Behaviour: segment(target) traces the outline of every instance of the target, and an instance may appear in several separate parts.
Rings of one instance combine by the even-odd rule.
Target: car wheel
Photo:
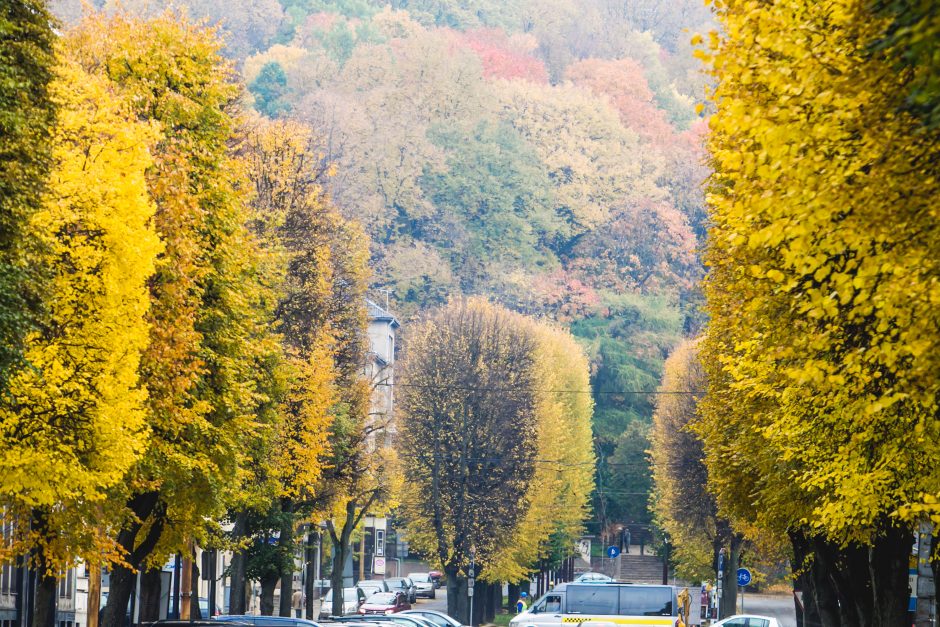
[[[436,599],[436,591],[432,589],[432,591],[430,597],[432,599]]]

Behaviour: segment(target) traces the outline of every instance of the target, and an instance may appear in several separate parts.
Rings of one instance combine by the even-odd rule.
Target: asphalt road
[[[744,594],[744,609],[746,613],[770,616],[776,618],[780,623],[782,627],[796,627],[795,614],[792,596],[784,595]],[[432,600],[424,599],[419,599],[415,607],[419,608],[439,610],[446,613],[447,605],[446,588],[441,588],[436,591],[436,598]]]
[[[776,618],[780,623],[782,627],[796,627],[795,611],[792,595],[744,594],[744,613],[770,616]],[[741,609],[741,598],[739,594],[738,608]]]
[[[436,599],[427,599],[419,598],[415,606],[415,609],[430,609],[440,611],[446,613],[447,607],[447,596],[446,587],[442,587],[436,590]]]

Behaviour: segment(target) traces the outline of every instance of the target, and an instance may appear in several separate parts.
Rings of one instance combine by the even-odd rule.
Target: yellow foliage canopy
[[[712,39],[714,73],[718,81],[710,147],[716,171],[709,196],[713,220],[707,259],[711,270],[707,285],[711,323],[702,349],[709,382],[701,429],[707,446],[709,468],[722,508],[734,517],[779,530],[807,524],[837,541],[866,541],[893,513],[912,514],[925,493],[940,493],[937,468],[940,331],[940,276],[937,207],[940,191],[936,168],[940,147],[936,132],[921,128],[920,121],[902,110],[903,86],[910,76],[896,73],[891,51],[876,53],[869,45],[883,36],[887,25],[863,0],[787,0],[771,3],[731,0],[718,9],[727,37]]]
[[[140,384],[138,371],[142,352],[148,344],[148,293],[146,285],[162,247],[153,226],[154,206],[147,193],[145,173],[153,162],[148,150],[158,135],[148,123],[137,120],[128,100],[117,95],[107,80],[88,74],[75,64],[63,62],[52,89],[60,110],[54,141],[54,163],[48,196],[29,224],[44,246],[32,262],[52,268],[52,278],[44,300],[48,315],[41,330],[28,336],[27,358],[32,367],[21,370],[11,382],[10,395],[0,406],[0,500],[20,516],[34,508],[55,513],[47,522],[49,536],[38,541],[55,545],[48,556],[66,562],[90,548],[87,542],[76,547],[76,536],[95,533],[74,521],[90,513],[87,508],[104,500],[107,490],[119,482],[144,449],[148,434],[145,406],[147,392]]]

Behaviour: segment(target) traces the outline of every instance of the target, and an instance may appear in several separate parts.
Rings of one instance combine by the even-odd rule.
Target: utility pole
[[[362,534],[360,540],[360,546],[359,551],[360,555],[359,564],[359,581],[364,580],[365,576],[365,544],[366,528],[363,524]]]
[[[87,614],[87,627],[98,627],[98,617],[100,605],[101,571],[100,563],[93,560],[88,563],[88,591]]]
[[[187,556],[182,558],[181,578],[181,595],[180,620],[187,621],[191,619],[192,575],[192,569],[193,565],[191,557],[192,553],[191,546]]]
[[[473,627],[474,623],[474,615],[473,611],[474,605],[475,564],[475,547],[472,546],[470,553],[470,567],[468,573],[467,586],[469,601],[469,627]]]

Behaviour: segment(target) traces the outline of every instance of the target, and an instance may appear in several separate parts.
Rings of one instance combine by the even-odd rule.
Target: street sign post
[[[746,586],[751,582],[752,578],[751,572],[746,568],[743,567],[738,569],[736,573],[737,577],[737,583],[740,588],[741,604],[741,613],[745,613],[744,604],[744,591]]]
[[[607,556],[612,559],[618,557],[620,553],[619,547],[612,545],[607,548]]]

